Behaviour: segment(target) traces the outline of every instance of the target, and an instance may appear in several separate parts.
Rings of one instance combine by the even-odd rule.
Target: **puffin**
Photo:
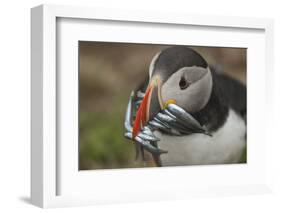
[[[172,166],[195,165],[220,164],[240,163],[246,149],[246,115],[247,111],[246,102],[246,86],[209,65],[202,55],[193,49],[186,46],[174,46],[165,49],[155,55],[152,59],[149,68],[148,76],[144,83],[131,93],[130,99],[127,108],[125,120],[125,137],[135,142],[137,150],[137,156],[140,149],[143,157],[144,150],[151,153],[157,166]]]

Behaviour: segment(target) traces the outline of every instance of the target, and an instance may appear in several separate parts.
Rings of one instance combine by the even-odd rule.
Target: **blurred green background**
[[[79,48],[79,127],[79,170],[119,168],[127,168],[149,166],[155,166],[147,153],[148,162],[146,166],[140,160],[135,162],[135,145],[123,137],[124,131],[123,125],[125,112],[130,93],[134,89],[143,81],[148,73],[149,64],[153,56],[161,50],[168,47],[168,45],[137,44],[79,41]],[[240,48],[190,47],[194,49],[200,53],[211,65],[246,84],[246,49]],[[245,153],[243,161],[246,161],[246,150]]]

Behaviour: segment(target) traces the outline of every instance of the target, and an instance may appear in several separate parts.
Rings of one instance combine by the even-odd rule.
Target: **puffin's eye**
[[[179,84],[180,89],[183,90],[185,89],[190,85],[188,81],[183,77],[181,77]]]

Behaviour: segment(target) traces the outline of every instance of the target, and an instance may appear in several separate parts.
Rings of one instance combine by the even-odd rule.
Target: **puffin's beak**
[[[144,97],[136,114],[136,117],[134,122],[132,134],[134,139],[137,136],[140,131],[147,123],[150,119],[152,117],[159,112],[161,108],[160,103],[161,105],[161,99],[159,94],[161,93],[159,91],[160,85],[159,81],[160,80],[156,79],[151,81],[145,93]]]

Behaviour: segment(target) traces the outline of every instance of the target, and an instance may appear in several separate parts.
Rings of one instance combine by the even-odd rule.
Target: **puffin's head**
[[[150,65],[149,72],[150,80],[145,95],[137,113],[133,129],[133,136],[135,137],[143,126],[150,120],[160,111],[164,109],[168,104],[172,103],[177,105],[190,113],[193,113],[201,110],[207,103],[211,95],[213,82],[211,73],[207,63],[202,56],[195,51],[189,48],[181,46],[174,47],[168,48],[154,56]]]

